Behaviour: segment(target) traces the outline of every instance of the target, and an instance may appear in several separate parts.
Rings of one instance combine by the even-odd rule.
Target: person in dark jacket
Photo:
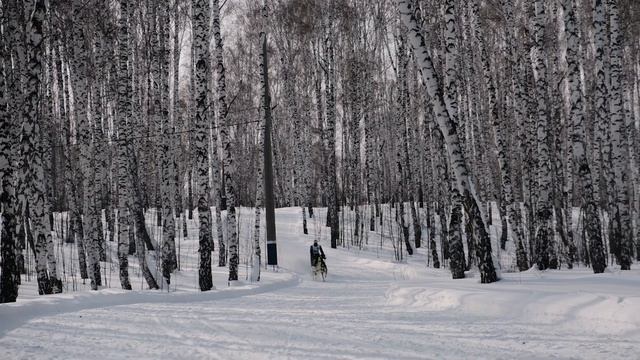
[[[310,247],[310,254],[311,266],[316,268],[318,261],[319,258],[322,257],[322,259],[326,259],[326,257],[321,246],[318,244],[317,240],[314,240],[314,244]]]

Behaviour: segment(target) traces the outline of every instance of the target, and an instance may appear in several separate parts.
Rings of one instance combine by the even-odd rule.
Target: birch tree
[[[263,170],[264,164],[264,140],[266,128],[265,124],[267,120],[266,118],[269,105],[267,98],[270,96],[268,86],[267,74],[268,70],[267,59],[267,18],[268,14],[265,0],[263,0],[261,12],[262,19],[261,23],[260,40],[261,49],[260,54],[260,65],[261,96],[262,112],[264,118],[260,126],[258,136],[258,155],[255,212],[254,241],[252,259],[252,270],[251,277],[252,281],[260,281],[261,252],[260,240],[261,218],[261,209],[264,203],[264,174]]]
[[[551,219],[553,212],[551,198],[551,168],[548,141],[548,132],[549,128],[547,110],[547,67],[545,62],[544,38],[546,19],[544,0],[537,0],[534,4],[535,13],[534,26],[534,51],[532,57],[532,62],[536,79],[537,121],[538,171],[537,170],[538,186],[537,221],[536,239],[537,255],[536,262],[539,269],[544,270],[550,267],[550,259],[553,255],[553,239],[554,233],[551,226]]]
[[[8,102],[7,85],[7,72],[8,56],[2,56],[0,60],[0,181],[1,189],[0,193],[1,229],[1,235],[2,243],[0,249],[0,257],[2,258],[0,284],[0,303],[15,302],[18,296],[20,277],[16,256],[17,250],[17,226],[15,213],[16,207],[15,189],[13,184],[15,173],[13,166],[12,149],[15,145],[12,132],[12,121],[7,106]],[[4,34],[0,34],[0,48],[6,47]]]
[[[131,88],[129,77],[128,59],[129,55],[129,29],[127,20],[129,15],[129,0],[120,0],[120,15],[118,21],[118,97],[117,105],[118,111],[117,128],[118,132],[117,161],[118,217],[118,245],[117,249],[119,264],[119,277],[122,289],[131,290],[128,269],[129,241],[129,209],[130,205],[128,200],[130,189],[128,176],[129,172],[127,159],[129,143],[127,137],[128,124],[131,120],[131,101],[130,96]]]
[[[327,59],[325,69],[326,112],[326,126],[324,130],[324,142],[327,159],[326,183],[328,186],[328,217],[331,230],[330,229],[331,248],[337,248],[340,227],[338,214],[339,208],[337,193],[336,164],[335,144],[336,134],[335,126],[336,118],[335,79],[335,66],[334,47],[331,30],[325,42],[326,53]]]
[[[606,161],[607,124],[606,120],[608,116],[607,105],[607,90],[604,60],[605,56],[606,29],[605,14],[605,0],[594,0],[594,11],[593,18],[595,49],[595,69],[596,73],[594,101],[595,113],[595,127],[594,146],[593,148],[597,171],[594,175],[596,180],[595,193],[596,202],[604,203],[608,202],[605,194],[600,190],[601,179],[605,171],[602,169]],[[600,245],[597,241],[597,237],[590,238],[595,242],[589,244],[590,262],[595,273],[602,273],[606,267],[606,258],[604,254],[604,249],[600,251]]]
[[[209,126],[206,118],[207,110],[207,73],[208,67],[207,50],[208,46],[209,2],[205,0],[193,0],[192,4],[195,66],[196,109],[194,123],[197,131],[194,136],[194,146],[195,150],[198,185],[198,194],[199,244],[200,261],[199,272],[199,283],[201,292],[213,289],[211,265],[211,230],[210,226],[211,218],[208,202],[209,190],[208,159],[208,132]]]
[[[413,255],[413,248],[409,241],[409,226],[406,217],[404,202],[406,175],[407,169],[403,169],[403,164],[407,165],[404,159],[407,109],[408,98],[406,74],[409,60],[406,52],[405,39],[401,32],[405,32],[400,25],[400,35],[398,39],[397,64],[398,101],[397,104],[398,109],[397,113],[398,115],[396,125],[396,165],[398,170],[397,177],[397,189],[395,194],[398,205],[400,224],[405,247],[409,255]]]
[[[458,58],[457,29],[455,9],[455,0],[447,0],[444,5],[445,37],[445,56],[444,87],[443,97],[447,112],[452,123],[459,127],[458,94],[457,82],[458,74]],[[449,226],[449,236],[450,266],[453,279],[464,278],[464,270],[465,266],[464,255],[464,249],[462,235],[462,198],[458,189],[453,186],[451,190],[452,211]]]
[[[229,281],[233,281],[238,280],[238,270],[239,258],[238,249],[239,243],[236,225],[236,197],[233,177],[235,173],[234,152],[229,132],[227,121],[227,117],[228,109],[226,99],[226,89],[225,68],[223,58],[223,44],[220,32],[220,9],[218,0],[213,0],[212,4],[213,28],[212,32],[214,37],[216,49],[215,55],[216,59],[217,106],[218,122],[220,126],[220,132],[223,148],[224,184],[227,201],[227,228],[229,236],[227,240],[229,248]]]
[[[170,24],[169,9],[171,8],[167,5],[161,8],[162,23],[161,26],[162,55],[161,59],[162,63],[161,115],[162,129],[165,139],[162,144],[162,151],[164,155],[162,158],[162,182],[161,186],[162,200],[162,230],[163,234],[162,257],[162,270],[163,276],[167,284],[169,284],[171,272],[177,269],[176,249],[175,240],[175,222],[173,201],[176,190],[174,189],[175,181],[175,173],[173,156],[175,156],[172,141],[175,134],[169,120],[169,65],[170,61],[169,44],[170,38],[168,29]],[[176,32],[174,36],[179,36]]]
[[[629,167],[629,157],[626,115],[623,105],[624,98],[622,87],[624,75],[622,65],[622,32],[620,28],[620,22],[618,6],[618,0],[608,0],[610,32],[610,68],[610,126],[613,176],[614,182],[610,184],[612,191],[612,202],[610,209],[612,236],[611,243],[615,244],[617,262],[620,264],[622,270],[630,270],[633,251],[633,240],[630,210],[631,205],[629,196],[632,184],[631,171]]]
[[[581,209],[584,213],[584,223],[585,233],[594,258],[600,258],[604,260],[600,218],[598,212],[598,208],[594,196],[592,174],[587,151],[583,108],[582,82],[579,65],[579,34],[576,19],[574,0],[564,0],[563,5],[566,39],[567,37],[567,48],[566,59],[568,67],[568,76],[570,107],[569,117],[572,123],[571,142],[572,140],[574,166],[577,171],[577,178],[581,195],[580,204]]]
[[[448,156],[452,165],[457,188],[463,197],[463,202],[466,212],[470,218],[479,241],[476,255],[478,259],[482,283],[490,283],[498,280],[492,258],[489,234],[482,215],[473,180],[461,151],[460,142],[456,123],[452,121],[445,104],[441,85],[425,43],[420,24],[416,20],[412,4],[406,0],[397,0],[402,20],[408,29],[408,38],[414,51],[414,58],[418,65],[440,129],[444,136],[447,147]]]
[[[20,180],[23,184],[27,184],[27,207],[35,244],[33,248],[35,258],[38,284],[38,290],[40,294],[48,294],[61,291],[57,276],[55,263],[47,265],[47,244],[52,236],[46,211],[46,207],[42,145],[42,130],[44,122],[40,108],[41,95],[39,88],[42,82],[43,63],[43,27],[45,19],[46,8],[43,0],[25,3],[25,9],[29,10],[31,15],[27,27],[26,39],[28,59],[26,64],[25,105],[23,111],[23,123],[20,136],[20,146],[22,158],[20,167],[24,173]]]
[[[77,23],[72,32],[74,36],[72,77],[75,105],[75,111],[77,122],[80,147],[80,170],[83,198],[83,228],[84,232],[82,240],[84,253],[87,263],[87,268],[92,290],[97,290],[101,283],[100,266],[97,239],[95,199],[94,198],[95,166],[95,156],[94,145],[91,134],[91,126],[89,122],[88,103],[89,96],[88,91],[88,72],[87,67],[89,50],[87,44],[90,40],[85,38],[86,30],[82,23]],[[74,9],[74,15],[79,15],[79,9]]]
[[[512,180],[516,172],[514,168],[509,164],[507,142],[507,135],[503,128],[507,124],[500,124],[497,118],[493,118],[498,146],[498,154],[500,163],[502,182],[503,200],[507,208],[507,217],[506,228],[503,220],[503,230],[501,231],[506,232],[510,229],[512,233],[514,245],[516,246],[517,267],[521,271],[526,271],[529,267],[528,260],[524,245],[524,235],[522,227],[522,214],[519,203],[516,200],[516,192],[514,188]],[[519,63],[519,50],[515,40],[514,28],[515,26],[513,5],[510,0],[506,0],[502,3],[505,14],[507,27],[506,34],[506,46],[511,48],[509,55],[509,69],[510,83],[508,88],[514,92],[506,94],[513,97],[511,103],[512,109],[505,115],[512,114],[516,117],[516,121],[520,122],[524,120],[525,114],[521,107],[523,102],[521,98],[519,78],[517,74]]]

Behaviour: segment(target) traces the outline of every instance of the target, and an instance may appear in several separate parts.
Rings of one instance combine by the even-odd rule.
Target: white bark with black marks
[[[27,25],[26,44],[28,58],[26,64],[26,80],[24,97],[23,120],[20,137],[21,162],[19,166],[23,174],[19,179],[18,187],[27,190],[26,198],[29,218],[34,239],[34,250],[38,283],[38,290],[41,295],[60,291],[55,267],[49,268],[47,262],[48,250],[47,245],[52,235],[46,210],[45,187],[42,141],[42,130],[44,121],[40,108],[41,95],[39,89],[42,83],[43,55],[43,26],[46,11],[44,0],[24,2],[25,9],[30,13],[29,25]]]
[[[595,160],[594,187],[594,195],[597,206],[608,202],[608,190],[603,186],[603,177],[606,185],[607,172],[604,167],[608,162],[608,123],[607,119],[609,115],[608,106],[608,99],[607,80],[605,72],[605,50],[607,39],[607,24],[605,18],[605,0],[594,0],[593,7],[593,19],[595,54],[595,74],[594,113],[595,111],[593,154]],[[604,252],[604,245],[595,242],[589,244],[589,249],[591,265],[595,273],[602,273],[606,267],[606,258]],[[586,211],[595,211],[599,213],[598,208],[592,210],[587,208]],[[599,246],[603,246],[601,251]],[[595,241],[597,238],[593,237]]]
[[[161,101],[160,117],[164,138],[162,143],[161,172],[162,176],[161,191],[162,213],[162,273],[166,283],[170,284],[171,273],[177,269],[176,249],[175,240],[175,217],[173,212],[174,206],[173,201],[176,193],[175,184],[175,179],[174,158],[176,156],[173,142],[176,135],[173,127],[170,123],[169,108],[169,66],[171,59],[169,50],[170,40],[169,31],[170,19],[169,12],[170,8],[168,4],[161,7],[160,15],[161,24],[160,26],[162,57],[157,60],[162,62],[161,74],[161,93],[160,97]]]
[[[414,58],[418,65],[439,127],[444,136],[447,147],[448,156],[452,165],[457,187],[463,197],[463,202],[466,212],[471,219],[478,241],[476,254],[479,261],[480,274],[482,283],[490,283],[498,280],[492,258],[490,237],[482,213],[481,204],[476,194],[474,181],[463,156],[457,129],[457,125],[450,117],[446,108],[442,88],[429,53],[423,36],[421,27],[415,19],[413,6],[409,0],[397,0],[402,20],[408,29],[408,39],[414,49]]]
[[[209,166],[208,162],[209,126],[207,118],[207,104],[208,46],[209,2],[205,0],[193,0],[192,5],[195,66],[195,87],[196,107],[194,123],[195,128],[194,141],[195,162],[197,173],[198,192],[197,199],[199,226],[199,251],[200,255],[199,274],[200,291],[207,291],[213,288],[211,264],[211,214],[208,203],[209,191]]]
[[[586,145],[585,124],[583,105],[582,80],[580,75],[579,52],[579,34],[576,19],[574,0],[563,0],[563,6],[567,49],[566,58],[568,69],[568,79],[570,108],[569,117],[572,127],[571,138],[574,166],[577,171],[577,182],[581,196],[580,206],[584,214],[584,225],[586,239],[592,252],[592,259],[604,259],[600,217],[597,210],[597,203],[595,202],[592,173]]]
[[[546,19],[544,0],[537,0],[534,5],[535,9],[534,30],[534,51],[532,55],[532,62],[536,85],[537,115],[537,148],[538,166],[537,170],[538,188],[536,241],[536,264],[541,271],[550,268],[550,260],[553,256],[554,232],[551,225],[553,212],[552,205],[552,191],[551,186],[552,178],[550,152],[548,144],[549,131],[547,92],[547,67],[545,60],[544,38]]]
[[[622,270],[630,270],[633,253],[633,241],[630,210],[631,206],[630,197],[632,182],[632,174],[629,165],[629,156],[627,128],[622,87],[624,81],[622,52],[623,40],[620,25],[620,16],[618,8],[618,0],[608,0],[610,32],[610,94],[609,98],[611,146],[611,158],[612,162],[610,176],[614,180],[607,186],[611,189],[610,217],[612,230],[610,242],[614,245],[612,250]]]
[[[10,113],[6,111],[9,95],[6,87],[8,70],[4,67],[8,59],[0,56],[0,190],[0,210],[2,214],[0,221],[1,232],[0,236],[2,240],[0,247],[1,268],[0,287],[0,303],[15,302],[17,298],[20,281],[20,273],[17,262],[17,243],[15,207],[16,205],[15,190],[13,182],[15,175],[12,152],[16,143],[12,133],[12,124]],[[0,48],[5,48],[5,37],[0,33]],[[2,9],[0,9],[0,17],[2,14]]]
[[[218,0],[213,0],[212,5],[213,27],[212,32],[215,40],[216,74],[217,90],[216,88],[218,123],[223,149],[222,159],[224,171],[224,184],[227,203],[227,224],[229,236],[227,240],[229,255],[229,281],[238,281],[239,249],[239,243],[238,234],[236,226],[236,199],[234,181],[235,172],[234,153],[232,141],[230,134],[230,125],[227,120],[228,106],[226,100],[226,89],[225,68],[223,58],[223,43],[220,31],[220,10]]]
[[[129,174],[127,157],[128,153],[130,129],[130,123],[132,115],[130,94],[131,90],[128,61],[130,51],[128,23],[129,11],[129,0],[120,0],[120,16],[118,20],[118,93],[117,108],[118,112],[116,128],[118,133],[117,138],[117,178],[118,200],[117,208],[118,230],[118,245],[119,275],[121,287],[126,290],[131,290],[128,269],[129,240],[130,198]]]

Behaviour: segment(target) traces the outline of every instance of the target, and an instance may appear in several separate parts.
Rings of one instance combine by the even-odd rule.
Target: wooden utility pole
[[[264,186],[265,192],[264,200],[266,215],[266,232],[267,254],[267,265],[271,265],[275,266],[278,264],[277,259],[276,235],[273,184],[272,154],[271,135],[271,121],[272,123],[271,112],[270,95],[268,77],[267,42],[266,30],[261,33],[262,43],[262,64],[264,100],[263,107],[265,119],[264,149]],[[266,20],[266,6],[263,9],[263,15]]]

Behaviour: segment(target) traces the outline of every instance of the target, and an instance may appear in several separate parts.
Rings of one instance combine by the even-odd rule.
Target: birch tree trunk
[[[367,110],[363,113],[364,120],[363,120],[365,132],[365,152],[366,162],[365,166],[366,175],[367,201],[369,217],[369,231],[375,231],[376,228],[375,223],[375,202],[376,177],[374,173],[375,165],[374,161],[375,153],[375,141],[373,132],[375,124],[375,116],[371,116]],[[364,102],[369,104],[372,98],[368,82],[365,82],[364,96]],[[319,106],[321,106],[319,78],[316,82],[316,95]],[[368,78],[369,74],[367,72],[364,76],[365,80]],[[322,110],[318,108],[318,113],[321,114]],[[320,119],[320,124],[322,124],[322,119]]]
[[[440,262],[437,250],[436,237],[437,234],[436,229],[436,221],[435,217],[436,213],[435,205],[436,203],[434,200],[435,196],[434,191],[430,191],[427,188],[427,192],[426,209],[427,213],[426,215],[428,232],[429,244],[431,251],[431,255],[434,268],[440,268]],[[434,141],[433,137],[431,135],[431,128],[434,126],[433,121],[429,121],[429,125],[424,124],[423,136],[426,141],[423,142],[424,151],[426,163],[426,168],[425,173],[434,175],[434,165],[433,167],[434,160],[431,155],[433,151]],[[440,252],[444,252],[443,247]]]
[[[258,134],[258,141],[257,148],[258,146],[257,176],[256,189],[255,216],[253,240],[253,250],[251,260],[252,267],[251,270],[251,281],[255,282],[260,280],[261,252],[260,240],[261,224],[261,209],[263,205],[263,183],[264,179],[263,170],[263,143],[264,123],[260,127],[260,134]],[[260,72],[264,71],[264,63],[261,56]],[[261,32],[261,37],[264,35]]]
[[[287,100],[287,107],[293,123],[294,139],[294,163],[292,167],[293,179],[293,189],[294,200],[291,206],[300,205],[303,222],[303,234],[308,234],[306,219],[306,214],[304,198],[304,171],[302,163],[303,150],[302,125],[301,118],[299,113],[298,104],[296,101],[294,70],[295,60],[291,54],[287,60],[283,74],[285,97]],[[291,49],[291,45],[288,40],[288,48]]]
[[[169,108],[169,73],[170,55],[169,50],[170,40],[169,31],[170,19],[169,12],[170,8],[168,4],[161,7],[162,22],[160,27],[162,56],[161,95],[161,118],[162,130],[165,138],[162,144],[162,164],[161,168],[162,174],[161,194],[162,198],[162,236],[163,240],[162,245],[162,274],[167,284],[170,284],[170,280],[171,272],[177,269],[177,265],[175,241],[175,217],[173,211],[174,207],[173,202],[176,190],[174,189],[175,181],[174,157],[175,153],[172,144],[174,135],[176,136],[170,123]]]
[[[362,74],[362,68],[360,59],[357,59],[355,53],[359,49],[358,45],[351,45],[350,54],[351,59],[348,60],[348,69],[349,93],[347,97],[349,102],[350,112],[350,118],[347,124],[351,149],[350,154],[350,174],[348,175],[350,190],[349,203],[355,214],[352,236],[352,244],[361,246],[361,235],[360,228],[361,224],[360,213],[360,179],[361,175],[360,164],[360,146],[361,140],[360,121],[362,110],[361,89],[363,81],[361,80]],[[360,39],[356,39],[356,44],[361,43]]]
[[[607,91],[605,70],[604,63],[605,53],[606,31],[607,24],[605,18],[604,0],[594,0],[594,13],[593,20],[595,43],[595,55],[596,87],[594,96],[595,118],[595,138],[593,150],[596,164],[594,195],[596,203],[607,203],[606,195],[600,189],[601,179],[604,173],[603,169],[606,159],[604,158],[606,151],[606,127],[608,114],[607,107]],[[606,257],[604,253],[604,245],[599,242],[597,237],[592,234],[589,245],[590,262],[595,273],[602,273],[606,267]],[[585,212],[587,217],[591,217],[588,211],[595,211],[600,217],[598,208],[592,210],[587,202]],[[601,227],[592,224],[586,224],[592,226],[594,230]],[[588,186],[584,182],[582,186]],[[586,171],[582,169],[578,171]]]
[[[227,122],[227,117],[228,109],[226,99],[226,91],[225,68],[223,60],[223,44],[220,32],[220,10],[218,0],[213,0],[212,5],[213,27],[212,32],[214,37],[216,49],[216,72],[218,121],[220,128],[220,134],[223,146],[224,185],[227,201],[227,223],[229,236],[227,240],[229,249],[229,281],[234,281],[238,280],[239,249],[239,242],[236,224],[236,199],[233,178],[235,175],[235,167],[232,144]]]
[[[398,116],[396,124],[396,164],[398,172],[397,177],[397,189],[395,194],[399,209],[400,224],[402,231],[403,240],[407,251],[409,255],[413,255],[413,248],[409,241],[409,227],[404,206],[406,174],[407,169],[403,169],[405,144],[406,124],[408,96],[407,89],[407,78],[408,57],[406,52],[404,32],[400,24],[399,29],[401,33],[398,39],[397,55],[397,73],[398,93],[397,112]]]
[[[411,2],[407,0],[397,0],[402,20],[408,28],[408,37],[414,51],[414,57],[418,65],[440,129],[444,136],[450,161],[453,167],[457,188],[463,197],[463,202],[466,212],[472,221],[474,230],[478,237],[476,255],[479,261],[480,274],[482,283],[490,283],[498,280],[492,258],[490,237],[481,211],[480,202],[475,192],[475,185],[462,153],[458,136],[457,125],[451,118],[447,110],[443,96],[443,92],[432,61],[427,49],[425,41],[420,26],[416,20]]]
[[[516,248],[516,262],[519,270],[524,271],[528,269],[529,265],[527,255],[524,244],[524,235],[522,225],[522,213],[519,202],[516,201],[514,188],[518,188],[511,182],[517,171],[509,164],[508,155],[509,151],[507,145],[506,135],[503,128],[507,124],[499,124],[498,122],[495,126],[496,132],[496,137],[499,142],[499,155],[502,179],[502,185],[504,197],[504,201],[507,208],[507,228],[502,229],[507,233],[510,228],[512,235],[514,244]],[[512,108],[509,112],[515,116],[517,122],[522,122],[526,116],[522,108],[523,102],[520,95],[520,86],[518,73],[519,59],[519,50],[516,44],[513,30],[515,26],[513,9],[513,5],[510,0],[504,0],[503,7],[507,21],[506,46],[512,49],[509,58],[509,69],[510,85],[509,89],[514,92],[506,96],[514,96],[511,102]],[[497,118],[493,120],[497,122]]]
[[[502,185],[500,200],[500,213],[503,218],[502,231],[501,247],[504,249],[507,236],[507,229],[510,222],[509,217],[506,211],[506,207],[511,207],[513,202],[513,195],[512,191],[510,163],[509,164],[507,141],[504,134],[504,130],[500,122],[499,108],[497,102],[497,91],[494,85],[494,80],[491,71],[491,65],[484,37],[480,27],[480,20],[479,1],[475,1],[471,4],[473,15],[473,25],[475,38],[480,49],[480,56],[482,67],[482,73],[485,87],[487,91],[489,114],[490,117],[489,122],[493,125],[493,129],[495,133],[495,140],[498,153],[498,159],[500,170]]]
[[[74,91],[75,109],[80,149],[80,170],[82,178],[83,204],[83,227],[84,231],[83,238],[84,249],[87,263],[87,268],[92,290],[97,290],[101,286],[100,259],[98,237],[95,183],[96,173],[96,154],[95,143],[92,139],[93,125],[89,123],[89,115],[87,108],[89,97],[88,84],[90,75],[87,66],[90,59],[87,46],[88,39],[85,39],[85,29],[78,24],[74,29],[74,39],[75,37],[72,77]],[[92,109],[91,118],[95,121],[95,109]]]
[[[180,16],[180,0],[174,0],[173,17],[174,15],[173,40],[173,49],[172,66],[173,70],[172,97],[172,125],[173,131],[177,131],[181,117],[179,114],[179,74],[181,50],[180,25],[181,25]],[[181,176],[184,172],[181,172],[181,167],[179,163],[180,153],[180,138],[175,134],[173,138],[173,146],[172,151],[174,155],[173,159],[174,185],[174,198],[175,214],[177,218],[182,218],[182,191]],[[183,232],[187,229],[184,227]]]
[[[106,162],[107,152],[103,140],[105,138],[102,126],[102,100],[101,87],[102,79],[100,75],[98,78],[93,80],[94,84],[92,94],[92,109],[93,113],[92,117],[93,121],[92,135],[94,140],[94,196],[95,209],[94,220],[96,223],[96,243],[99,257],[99,261],[107,261],[106,250],[106,246],[102,221],[102,208],[104,197],[109,193],[105,191],[105,185],[107,178],[107,160]],[[104,64],[102,64],[100,50],[97,44],[96,59],[94,63],[94,73],[98,73]]]
[[[335,69],[334,46],[331,32],[326,41],[328,60],[325,73],[325,78],[326,100],[327,104],[326,113],[326,120],[327,124],[324,133],[325,150],[327,153],[327,165],[326,182],[328,186],[328,216],[331,229],[331,248],[337,248],[339,237],[339,213],[337,191],[336,166],[335,141],[336,137],[336,130],[335,126],[336,120],[335,78]]]
[[[218,261],[218,266],[222,267],[226,266],[227,260],[227,252],[224,235],[223,226],[223,222],[221,213],[222,205],[222,194],[224,191],[223,185],[220,179],[220,160],[218,155],[217,144],[215,144],[216,148],[213,152],[214,157],[213,162],[214,163],[213,170],[213,177],[218,183],[216,187],[215,197],[216,197],[215,217],[216,227],[216,232],[218,240],[218,250],[219,254]]]
[[[53,272],[55,268],[47,269],[47,244],[51,236],[51,230],[48,225],[48,215],[46,211],[46,204],[44,184],[44,173],[42,153],[42,126],[44,122],[39,107],[41,99],[39,89],[41,82],[43,62],[43,26],[46,10],[44,0],[38,0],[34,2],[27,2],[23,5],[31,15],[27,29],[26,43],[29,56],[26,66],[26,80],[23,115],[24,122],[21,131],[20,150],[21,148],[24,163],[20,164],[24,175],[20,180],[27,188],[27,207],[35,242],[33,250],[35,257],[39,294],[49,294],[58,290],[57,274]]]
[[[91,103],[91,115],[93,144],[94,180],[93,196],[94,206],[94,214],[96,245],[99,261],[107,261],[106,254],[106,247],[102,217],[102,211],[104,199],[108,192],[104,191],[107,178],[107,152],[103,139],[105,139],[103,128],[103,118],[105,114],[103,106],[103,99],[102,88],[105,80],[104,71],[105,65],[104,56],[105,52],[102,35],[100,31],[95,30],[89,45],[93,44],[92,55],[90,64],[91,68],[89,79],[91,83],[90,89]],[[97,11],[105,11],[105,8],[99,3]]]
[[[534,36],[535,52],[532,60],[536,82],[537,112],[537,135],[538,157],[538,187],[537,218],[536,243],[537,253],[536,262],[539,269],[544,270],[550,268],[550,260],[553,256],[554,232],[551,225],[553,212],[551,194],[551,163],[548,142],[549,128],[547,113],[547,67],[545,63],[544,38],[546,19],[544,0],[536,0],[535,5]]]
[[[7,75],[9,71],[5,67],[9,60],[3,56],[0,60],[0,183],[1,187],[0,198],[0,210],[2,214],[1,235],[2,243],[0,249],[0,257],[2,258],[0,284],[0,303],[15,302],[17,298],[20,281],[20,274],[16,257],[17,250],[16,217],[14,213],[16,206],[15,191],[13,183],[14,179],[12,148],[16,145],[12,131],[12,120],[7,110],[8,92],[6,86]],[[0,48],[5,48],[5,37],[0,33]]]
[[[208,204],[209,188],[208,164],[209,124],[206,118],[207,110],[207,89],[208,47],[209,2],[205,0],[193,0],[192,4],[193,20],[195,74],[195,87],[196,107],[194,123],[196,130],[194,137],[194,148],[196,159],[198,190],[197,198],[199,225],[199,251],[200,255],[199,282],[201,291],[207,291],[213,288],[211,265],[211,230],[210,226],[211,214]],[[217,3],[212,6],[216,7]]]
[[[42,97],[39,111],[43,120],[40,136],[40,149],[43,175],[41,180],[44,194],[44,214],[46,218],[46,226],[49,236],[46,237],[46,244],[47,250],[46,254],[48,268],[50,273],[53,291],[54,293],[58,293],[62,292],[62,283],[57,277],[57,263],[53,238],[54,223],[53,219],[54,193],[55,181],[54,183],[55,168],[53,165],[54,154],[52,129],[54,120],[52,95],[52,70],[50,65],[52,61],[51,39],[48,36],[44,38],[44,54],[42,63],[43,71],[41,75],[43,78],[40,92]],[[49,26],[50,21],[45,21],[44,35],[52,33]],[[49,18],[50,12],[45,12],[45,18]]]
[[[77,238],[80,238],[81,225],[79,209],[77,185],[74,180],[73,174],[76,173],[75,166],[78,162],[76,158],[77,156],[77,147],[72,145],[72,138],[70,128],[71,109],[70,102],[69,79],[67,75],[67,67],[68,59],[66,45],[62,40],[67,38],[60,33],[60,38],[57,42],[57,49],[56,67],[59,95],[61,99],[60,109],[61,133],[63,148],[69,149],[64,155],[60,165],[63,179],[63,188],[66,195],[65,197],[68,204],[68,212],[67,221],[68,229],[66,243],[78,243]],[[80,275],[83,280],[88,278],[84,256],[78,256]]]
[[[616,259],[622,270],[630,270],[633,253],[633,241],[630,210],[631,204],[629,196],[632,184],[631,171],[629,167],[629,155],[627,133],[626,115],[623,106],[623,94],[621,86],[623,82],[622,63],[622,32],[620,28],[620,22],[618,6],[618,0],[608,0],[611,38],[610,43],[611,56],[610,61],[610,125],[613,177],[614,181],[609,186],[612,190],[612,201],[609,214],[612,228],[611,235],[611,243],[615,244],[617,250]]]
[[[256,194],[255,215],[254,238],[252,261],[252,270],[251,277],[252,281],[260,281],[261,261],[260,232],[261,228],[261,209],[264,203],[264,175],[263,171],[264,163],[264,140],[266,128],[266,109],[262,109],[264,119],[261,123],[258,136],[258,156],[257,173]],[[265,77],[268,71],[266,55],[267,47],[267,14],[266,1],[263,0],[262,9],[262,26],[260,34],[260,42],[261,46],[260,59],[261,104],[268,104],[267,98],[269,95]]]
[[[422,233],[420,214],[417,208],[416,195],[418,194],[416,176],[416,170],[414,162],[411,161],[415,154],[417,153],[414,145],[415,143],[413,134],[415,121],[414,110],[410,105],[411,98],[409,95],[411,92],[408,85],[408,81],[405,81],[404,85],[407,96],[406,100],[407,114],[405,118],[404,145],[404,159],[406,171],[406,177],[408,193],[409,206],[411,213],[412,223],[414,238],[414,245],[416,249],[421,247]],[[360,192],[359,186],[355,191]],[[359,154],[359,143],[358,145],[358,156]]]
[[[104,143],[101,139],[105,139],[102,127],[102,109],[101,98],[102,96],[100,86],[94,86],[92,93],[92,108],[95,112],[92,116],[93,121],[92,134],[94,141],[93,152],[94,164],[94,188],[93,186],[94,215],[96,244],[99,261],[107,261],[104,231],[102,220],[102,206],[104,198],[106,194],[104,184],[107,177],[106,166],[106,153]],[[100,83],[97,79],[93,83]],[[93,69],[97,72],[99,70]]]
[[[601,225],[594,196],[594,192],[591,169],[585,144],[585,130],[583,105],[582,82],[580,72],[579,55],[579,33],[576,24],[576,18],[574,0],[563,0],[563,6],[567,49],[566,58],[568,69],[568,77],[570,108],[569,116],[572,126],[571,137],[574,167],[577,171],[577,190],[581,194],[580,207],[584,214],[584,224],[585,234],[591,250],[602,253],[603,246],[601,235]]]
[[[25,102],[25,95],[21,86],[23,82],[19,80],[24,73],[27,47],[24,41],[24,31],[26,27],[23,21],[24,8],[19,1],[10,1],[5,8],[7,22],[5,35],[12,51],[7,52],[5,56],[12,55],[15,66],[9,66],[10,62],[5,63],[6,84],[8,93],[12,95],[21,102]],[[23,179],[24,175],[24,160],[21,142],[17,141],[16,146],[13,147],[11,155],[14,159],[16,173],[15,188],[16,203],[14,207],[14,213],[17,223],[16,262],[21,273],[26,274],[24,250],[26,245],[24,234],[25,224],[28,220],[25,212],[27,184]],[[19,124],[25,120],[21,116],[21,110],[18,105],[18,101],[13,102],[9,101],[7,105],[7,114],[18,114]],[[22,128],[13,126],[12,136],[16,139],[20,139]]]
[[[134,145],[136,138],[133,134],[132,127],[141,123],[138,118],[139,115],[136,108],[131,107],[129,126],[125,127],[125,140],[127,152],[126,158],[128,162],[127,165],[129,185],[128,190],[130,217],[130,239],[133,238],[133,244],[143,278],[150,289],[160,289],[148,265],[146,259],[146,250],[154,251],[154,247],[152,243],[146,227],[146,222],[144,214],[145,200],[145,194],[143,191],[147,184],[142,184],[139,177],[140,162],[138,154]],[[133,86],[140,86],[138,75],[133,65],[132,74],[134,78],[133,85],[131,81],[127,81],[127,95],[135,94],[143,98],[142,89],[134,89]],[[129,11],[129,18],[132,22],[136,15],[135,8],[130,6]],[[144,150],[140,152],[140,157],[144,160],[149,154]],[[131,58],[141,58],[141,55],[135,53],[131,55]],[[137,64],[141,66],[140,62],[132,61],[132,64]],[[129,51],[133,50],[130,46]],[[141,51],[140,47],[136,50]]]
[[[128,176],[129,172],[127,159],[129,143],[127,137],[129,123],[131,119],[131,103],[130,92],[131,88],[129,76],[128,58],[129,54],[129,33],[127,21],[129,13],[129,0],[120,0],[120,16],[118,20],[118,99],[117,103],[118,113],[117,129],[118,133],[117,160],[118,204],[117,208],[118,230],[118,247],[119,275],[121,287],[126,290],[131,290],[128,268],[130,215],[129,193],[130,189]]]
[[[458,58],[457,29],[455,15],[455,0],[446,0],[444,14],[445,26],[445,61],[444,84],[444,102],[451,122],[459,126],[458,97],[457,80],[458,76]],[[449,225],[449,232],[450,267],[453,279],[464,278],[465,261],[464,260],[464,250],[462,234],[462,197],[457,189],[451,188],[451,196],[452,206],[451,217]],[[464,156],[464,145],[461,148],[463,158]],[[470,258],[472,255],[470,249]]]

